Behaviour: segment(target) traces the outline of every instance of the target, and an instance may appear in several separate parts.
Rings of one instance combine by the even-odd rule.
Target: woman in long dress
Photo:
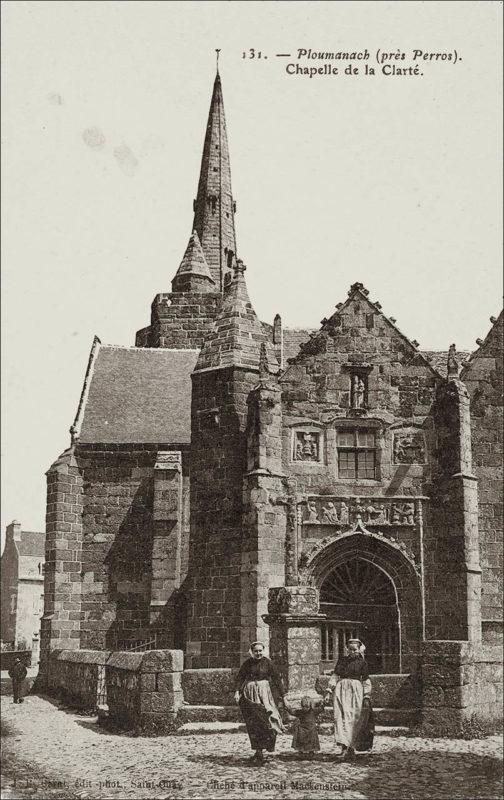
[[[348,654],[338,660],[333,673],[330,677],[326,701],[332,699],[334,718],[334,731],[335,743],[341,747],[340,755],[348,761],[354,757],[358,741],[362,735],[364,726],[368,724],[371,712],[371,683],[369,679],[369,672],[367,664],[361,653],[362,643],[359,639],[351,639],[348,643]]]
[[[275,687],[279,695],[283,699],[284,691],[280,677],[271,661],[264,656],[264,645],[259,642],[252,642],[250,649],[251,656],[241,666],[237,676],[235,688],[235,701],[239,704],[241,712],[247,728],[251,746],[255,753],[252,759],[253,763],[262,764],[264,760],[263,750],[270,752],[274,751],[277,734],[284,731],[281,716],[275,703],[271,689],[271,684]]]

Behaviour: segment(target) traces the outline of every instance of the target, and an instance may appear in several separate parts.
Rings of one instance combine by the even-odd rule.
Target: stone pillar
[[[427,734],[452,731],[456,735],[469,723],[475,721],[490,731],[497,729],[502,717],[502,650],[498,647],[463,641],[428,641],[423,644],[422,663],[422,725]]]
[[[257,640],[261,641],[268,636],[263,617],[268,607],[268,589],[285,583],[285,560],[286,518],[285,501],[279,502],[284,493],[281,470],[281,439],[282,417],[280,398],[281,394],[276,376],[269,374],[266,367],[265,344],[261,348],[260,380],[248,396],[247,440],[247,464],[249,471],[245,476],[243,486],[243,527],[240,578],[241,597],[240,616],[241,658],[246,657],[251,642]]]
[[[183,702],[181,675],[183,668],[183,653],[179,650],[156,650],[143,652],[120,652],[112,653],[106,665],[106,685],[110,720],[122,727],[132,728],[145,733],[162,733],[169,732],[175,728],[177,713]]]
[[[182,457],[180,451],[158,452],[154,470],[153,527],[150,614],[150,624],[155,625],[160,620],[161,614],[174,591],[180,585],[182,502]],[[164,619],[164,626],[170,621]]]
[[[270,657],[280,672],[288,695],[287,699],[295,699],[305,694],[316,694],[315,688],[319,674],[321,654],[320,639],[320,625],[327,616],[319,613],[319,594],[316,588],[307,586],[271,588],[269,593],[268,614],[262,617],[270,627]]]
[[[40,662],[38,685],[43,686],[47,678],[47,671],[50,667],[50,651],[62,649],[71,650],[78,649],[80,644],[82,544],[82,510],[83,480],[72,445],[51,467],[47,473],[47,500],[44,591],[44,613],[41,622]]]

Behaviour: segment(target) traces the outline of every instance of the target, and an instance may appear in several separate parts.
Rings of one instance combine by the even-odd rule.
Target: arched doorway
[[[360,637],[366,644],[366,659],[372,673],[396,673],[400,671],[400,621],[396,590],[391,579],[383,570],[364,557],[354,557],[338,565],[327,574],[320,587],[320,611],[327,615],[327,620],[321,627],[321,666],[323,670],[331,667],[344,652],[349,638]]]
[[[372,673],[416,673],[419,668],[423,633],[422,614],[423,605],[420,573],[414,562],[395,541],[388,541],[384,536],[363,530],[352,530],[332,537],[306,553],[306,568],[309,579],[320,591],[321,611],[328,616],[321,626],[322,671],[333,668],[336,658],[343,651],[348,637],[357,636],[364,641]]]

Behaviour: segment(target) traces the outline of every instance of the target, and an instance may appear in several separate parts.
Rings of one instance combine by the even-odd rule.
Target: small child
[[[313,758],[315,751],[320,751],[320,745],[317,728],[317,715],[323,711],[323,703],[320,701],[311,701],[310,697],[304,696],[301,700],[301,708],[298,710],[294,710],[285,703],[288,713],[297,718],[294,724],[294,734],[291,746],[301,754],[306,754],[308,758]]]

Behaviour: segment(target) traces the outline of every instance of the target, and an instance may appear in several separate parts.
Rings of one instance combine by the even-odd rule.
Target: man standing
[[[23,686],[27,673],[27,669],[19,657],[17,657],[13,665],[8,672],[9,675],[12,680],[13,692],[13,703],[23,703]]]

